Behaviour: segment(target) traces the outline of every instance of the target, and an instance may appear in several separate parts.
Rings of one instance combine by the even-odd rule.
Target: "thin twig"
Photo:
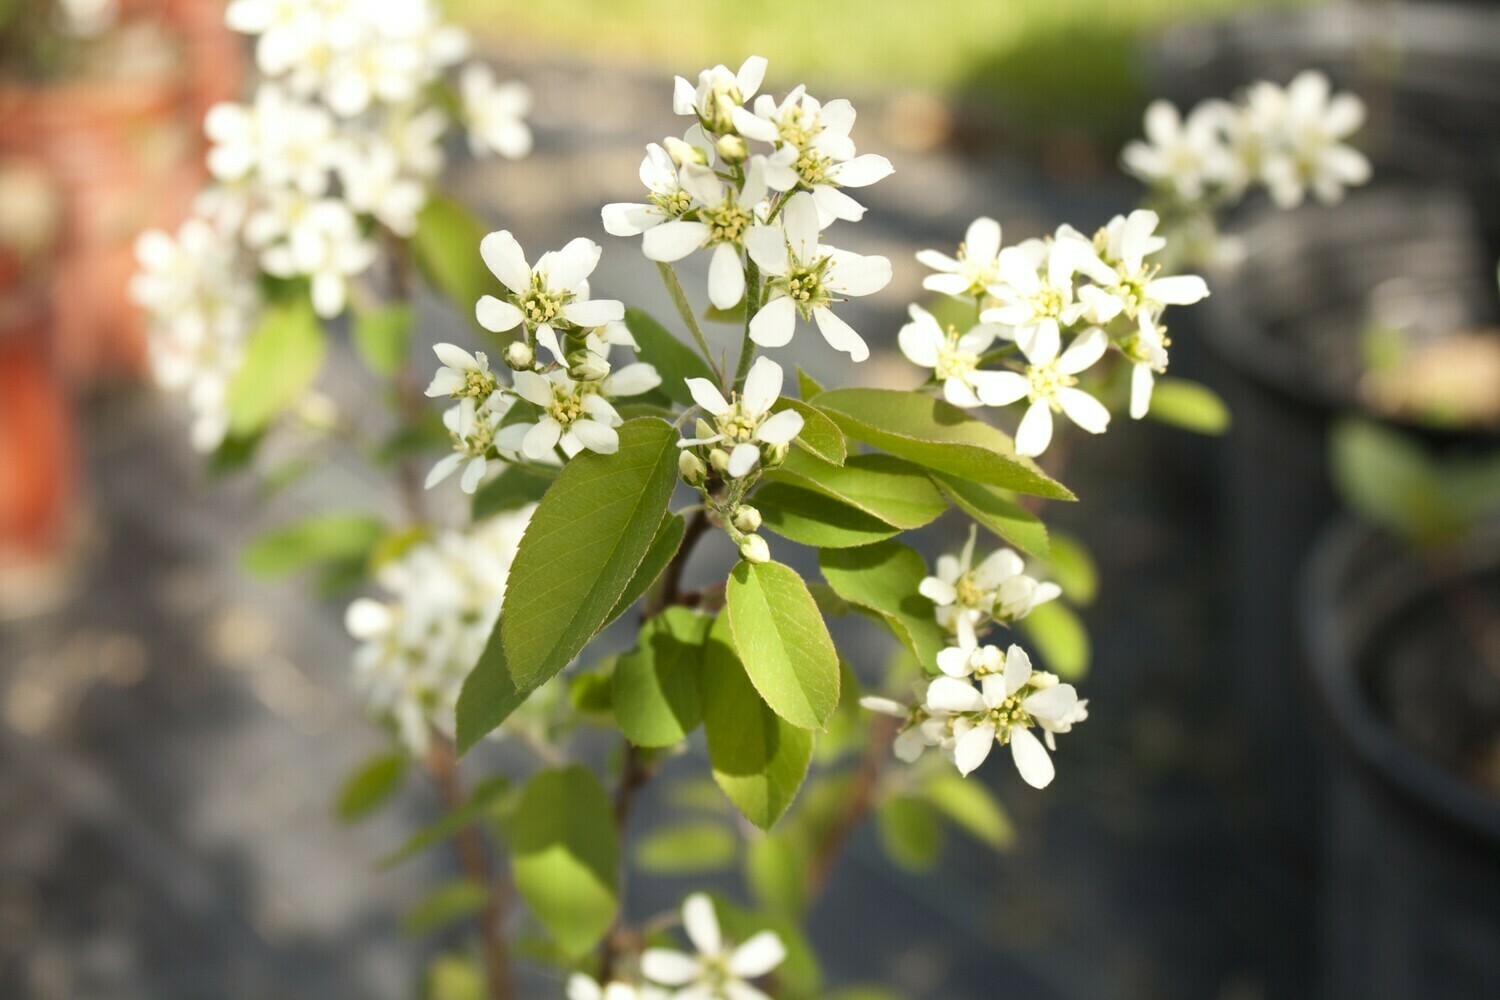
[[[875,795],[879,780],[891,752],[890,746],[898,720],[885,716],[877,716],[848,793],[840,810],[818,844],[807,878],[807,898],[810,905],[820,897],[854,833],[876,806]]]
[[[733,388],[736,392],[742,390],[754,356],[755,346],[751,338],[751,324],[759,309],[761,294],[760,274],[758,266],[753,259],[747,261],[746,276],[745,305],[746,316],[744,330]]]

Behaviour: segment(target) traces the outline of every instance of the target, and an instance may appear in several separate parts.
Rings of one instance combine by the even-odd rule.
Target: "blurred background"
[[[675,131],[670,78],[756,53],[770,57],[769,86],[853,99],[859,148],[889,155],[897,173],[864,194],[870,213],[847,237],[849,249],[891,257],[895,281],[849,310],[875,352],[855,377],[876,386],[914,384],[894,345],[906,303],[923,298],[915,250],[953,247],[977,214],[999,219],[1009,244],[1068,222],[1088,233],[1143,195],[1117,164],[1152,97],[1187,105],[1315,66],[1366,101],[1370,120],[1354,141],[1373,161],[1376,179],[1338,205],[1279,212],[1252,198],[1224,222],[1234,254],[1208,274],[1212,298],[1174,315],[1172,371],[1218,390],[1234,415],[1227,437],[1199,437],[1160,422],[1121,422],[1106,437],[1071,441],[1065,479],[1085,502],[1048,513],[1092,552],[1074,601],[1089,633],[1050,655],[1083,675],[1093,719],[1068,740],[1059,781],[1043,796],[991,768],[1011,825],[1002,854],[954,837],[937,863],[921,845],[893,868],[874,825],[860,834],[810,926],[831,986],[876,980],[911,998],[1149,1000],[1500,997],[1500,361],[1500,10],[1480,3],[1249,3],[1242,0],[841,0],[723,4],[670,0],[451,0],[450,10],[502,72],[532,87],[537,151],[522,163],[477,162],[451,149],[449,187],[486,220],[541,248],[584,234],[606,245],[593,287],[664,316],[671,309],[639,248],[603,235],[598,206],[635,197],[642,144]],[[273,483],[204,473],[177,412],[145,379],[142,320],[125,295],[138,231],[178,222],[204,176],[200,122],[207,106],[243,93],[251,61],[214,0],[128,0],[90,5],[102,20],[85,44],[36,29],[36,0],[0,0],[0,996],[23,998],[410,998],[433,940],[403,932],[404,907],[448,860],[432,854],[387,874],[374,865],[436,807],[420,788],[371,824],[337,824],[329,800],[348,769],[380,744],[350,683],[343,605],[312,582],[247,579],[238,549],[272,524],[357,497],[394,511],[393,489],[369,469],[298,452],[278,457],[306,473]],[[467,337],[463,318],[423,302],[418,347]],[[319,388],[342,408],[358,407],[361,386],[335,358]],[[693,881],[663,876],[641,891],[640,907],[669,907]],[[839,356],[801,344],[812,375],[845,377]],[[960,537],[957,523],[930,531],[929,556]]]

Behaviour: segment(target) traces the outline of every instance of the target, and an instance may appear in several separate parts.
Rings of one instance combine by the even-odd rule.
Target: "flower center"
[[[949,326],[947,342],[939,346],[935,374],[938,379],[943,380],[954,378],[965,380],[978,367],[979,359],[977,354],[959,349],[957,345],[958,337],[956,329]]]
[[[832,295],[824,286],[823,280],[828,264],[828,257],[823,257],[810,266],[797,262],[792,263],[787,276],[781,282],[801,313],[806,318],[810,317],[813,309],[827,304],[832,299]]]
[[[830,183],[829,172],[833,165],[833,161],[827,156],[811,150],[805,150],[798,158],[794,167],[800,178],[803,185],[810,188],[817,185]]]
[[[971,261],[965,244],[960,244],[957,255],[957,259],[963,267],[963,271],[970,278],[971,284],[967,294],[978,295],[984,293],[989,285],[994,284],[998,278],[998,261],[992,258],[979,261]]]
[[[1028,689],[1024,689],[1009,697],[1000,705],[986,711],[986,720],[994,725],[1002,742],[1008,742],[1008,735],[1012,726],[1031,727],[1035,722],[1022,706],[1023,697]]]
[[[582,402],[583,393],[577,389],[572,390],[554,387],[553,401],[547,409],[548,414],[566,429],[572,423],[582,417],[584,412]]]
[[[494,428],[488,419],[480,418],[467,437],[456,434],[451,434],[454,450],[469,457],[476,457],[485,455],[493,444]]]
[[[1075,377],[1058,372],[1053,365],[1030,366],[1027,373],[1030,384],[1029,399],[1033,402],[1044,400],[1051,402],[1060,389],[1076,385],[1078,381]]]
[[[778,130],[782,141],[799,149],[805,149],[814,137],[823,130],[820,117],[810,114],[800,105],[795,105],[778,121]]]
[[[718,420],[718,430],[729,441],[736,444],[754,441],[755,433],[762,419],[747,413],[738,401]]]
[[[547,287],[541,275],[533,273],[530,291],[519,300],[518,304],[524,315],[528,324],[533,327],[551,322],[561,311],[562,307],[573,297],[568,293],[555,293]]]
[[[692,196],[680,188],[671,192],[654,192],[649,196],[652,203],[667,215],[675,219],[680,219],[691,210]]]
[[[729,195],[721,205],[700,211],[700,219],[710,227],[708,243],[739,245],[746,229],[753,222],[750,213],[738,205]]]
[[[466,371],[463,385],[451,395],[455,398],[473,397],[477,400],[488,397],[497,387],[497,381],[491,372],[477,370]]]
[[[989,603],[989,596],[975,581],[972,573],[964,573],[955,584],[956,598],[956,604],[966,608],[985,608]]]

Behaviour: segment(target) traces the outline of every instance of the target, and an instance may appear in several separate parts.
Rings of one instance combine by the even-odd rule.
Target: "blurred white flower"
[[[460,80],[460,91],[467,123],[470,150],[478,157],[493,152],[510,159],[520,159],[531,152],[533,141],[532,134],[524,119],[532,110],[532,94],[526,86],[518,82],[497,83],[491,68],[486,64],[475,62],[465,67]]]
[[[639,235],[666,222],[682,218],[693,209],[693,197],[681,184],[678,166],[662,145],[652,143],[647,146],[647,154],[640,166],[639,176],[649,193],[647,203],[613,203],[605,205],[601,213],[603,226],[611,235],[625,237]],[[703,149],[704,159],[708,161],[707,150]]]
[[[1122,152],[1122,164],[1127,171],[1148,184],[1168,189],[1183,202],[1196,202],[1212,189],[1235,194],[1242,189],[1247,178],[1245,166],[1229,145],[1228,132],[1233,126],[1236,110],[1226,102],[1213,100],[1200,103],[1183,119],[1177,108],[1166,101],[1158,100],[1148,106],[1144,120],[1146,139],[1131,141]]]
[[[946,629],[958,631],[961,646],[972,647],[975,630],[988,618],[1009,623],[1024,617],[1034,606],[1059,597],[1061,592],[1056,584],[1039,582],[1025,574],[1025,563],[1013,549],[1001,547],[974,566],[977,526],[971,525],[966,543],[957,556],[945,554],[938,557],[933,574],[920,581],[919,592],[934,603],[938,623]]]
[[[339,174],[343,183],[344,199],[355,212],[370,214],[398,236],[409,237],[416,232],[418,214],[427,201],[427,187],[422,181],[405,174],[398,153],[388,143],[371,141],[357,146],[346,146],[338,159]]]
[[[648,985],[638,987],[618,982],[612,982],[603,986],[591,978],[581,973],[574,973],[567,981],[566,1000],[669,1000],[670,993]]]
[[[771,408],[781,394],[784,378],[783,368],[769,358],[762,356],[756,359],[747,375],[743,393],[730,402],[708,379],[690,378],[685,380],[696,404],[714,418],[714,424],[698,437],[679,441],[679,447],[695,447],[705,445],[722,445],[728,453],[727,476],[736,479],[745,476],[761,462],[764,448],[788,445],[801,432],[804,420],[801,414],[791,409],[772,414]]]
[[[790,197],[780,215],[781,227],[757,224],[745,236],[745,246],[766,277],[769,299],[750,322],[750,337],[761,347],[782,347],[791,341],[799,315],[805,321],[815,321],[825,340],[835,349],[849,354],[856,363],[869,357],[869,348],[856,331],[832,311],[831,304],[847,297],[869,295],[885,287],[891,279],[891,264],[884,256],[863,256],[820,244],[818,212],[809,193],[801,192]]]
[[[308,276],[311,280],[311,292],[314,309],[320,317],[330,318],[342,312],[347,304],[347,279],[366,270],[374,261],[376,253],[375,245],[364,237],[353,214],[344,202],[334,199],[323,199],[308,208],[305,222],[291,232],[287,242],[274,245],[262,253],[262,264],[268,272],[279,277]]]
[[[673,106],[676,115],[695,115],[704,127],[717,134],[729,134],[734,132],[733,110],[755,96],[763,81],[768,62],[764,57],[750,56],[735,73],[722,64],[702,71],[696,87],[683,77],[675,78]]]
[[[962,335],[953,326],[944,331],[933,315],[914,303],[909,308],[910,322],[901,328],[898,339],[901,351],[913,364],[933,369],[933,377],[942,382],[945,399],[953,405],[965,408],[979,407],[990,393],[989,388],[1002,373],[979,369],[981,358],[1002,331],[996,324],[978,324]]]
[[[1078,374],[1090,367],[1101,358],[1109,343],[1107,336],[1096,326],[1081,333],[1059,357],[1057,341],[1040,338],[1021,346],[1029,363],[1024,374],[1013,372],[1001,373],[1002,381],[992,395],[997,406],[1027,398],[1030,404],[1016,432],[1015,443],[1018,455],[1034,457],[1043,453],[1051,441],[1054,409],[1062,412],[1074,423],[1090,433],[1099,434],[1107,429],[1110,417],[1108,410],[1095,397],[1076,387]]]
[[[769,1000],[765,993],[750,985],[748,981],[767,975],[786,959],[786,949],[779,936],[771,931],[761,931],[737,947],[724,939],[712,901],[706,894],[696,893],[685,899],[682,913],[684,929],[697,954],[662,948],[647,948],[641,957],[641,972],[649,981],[677,989],[673,996],[681,1000]]]
[[[1284,89],[1263,82],[1252,87],[1247,95],[1247,130],[1261,143],[1261,176],[1275,202],[1284,209],[1301,204],[1308,189],[1323,203],[1334,203],[1342,199],[1345,188],[1366,183],[1372,174],[1368,158],[1344,142],[1365,123],[1365,104],[1353,93],[1332,94],[1329,78],[1315,71],[1304,71]]]
[[[361,598],[350,604],[345,617],[348,632],[363,643],[353,656],[357,679],[367,693],[372,709],[393,722],[404,744],[415,756],[426,754],[433,730],[452,736],[454,728],[454,711],[461,686],[480,656],[501,609],[508,571],[534,506],[480,520],[466,532],[445,532],[415,545],[376,572],[376,583],[386,593],[383,599]]]
[[[930,248],[920,251],[916,256],[919,262],[940,273],[926,276],[923,280],[923,287],[946,295],[981,297],[986,294],[987,288],[998,280],[998,257],[1000,252],[1002,231],[999,223],[987,217],[980,217],[970,224],[954,258]]]

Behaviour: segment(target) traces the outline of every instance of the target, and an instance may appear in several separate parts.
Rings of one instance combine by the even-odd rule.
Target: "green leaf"
[[[654,585],[680,548],[685,532],[685,521],[680,515],[667,514],[660,524],[648,550],[626,588],[608,614],[606,621],[611,622],[617,619]]]
[[[482,911],[488,902],[489,893],[486,887],[468,880],[456,880],[436,887],[411,908],[402,920],[402,932],[414,936],[424,934],[472,916]]]
[[[772,405],[772,412],[778,412],[788,409],[795,410],[803,416],[804,424],[794,443],[824,462],[838,466],[843,464],[847,456],[847,444],[842,432],[834,421],[815,407],[799,400],[781,397]]]
[[[644,624],[635,649],[619,658],[614,675],[612,698],[616,719],[623,734],[638,746],[652,748],[671,746],[681,741],[700,723],[702,711],[698,685],[706,638],[714,619],[683,607],[668,607]]]
[[[298,400],[311,384],[321,367],[327,348],[322,328],[309,301],[272,306],[250,338],[242,364],[230,387],[228,403],[230,432],[237,437],[248,437],[266,426],[275,417]]]
[[[816,405],[838,423],[845,434],[935,471],[1035,495],[1064,500],[1077,499],[1068,489],[1047,476],[1031,461],[1016,455],[1010,438],[992,426],[972,418],[947,402],[912,391],[851,388],[826,391],[816,396]]]
[[[738,851],[738,838],[720,821],[700,820],[668,827],[651,832],[641,839],[635,849],[636,864],[644,871],[660,874],[697,874],[722,870],[732,864]]]
[[[799,394],[804,401],[810,401],[816,396],[824,391],[824,387],[798,365],[796,369],[796,376]]]
[[[503,722],[538,687],[549,678],[537,675],[519,683],[513,676],[504,653],[501,631],[498,627],[493,629],[477,664],[465,680],[456,707],[456,746],[460,754],[465,753]]]
[[[745,321],[745,303],[743,299],[739,304],[728,309],[721,309],[712,305],[704,312],[703,317],[706,321],[736,325],[743,325]]]
[[[556,473],[529,466],[512,464],[506,466],[500,475],[484,483],[476,490],[472,500],[472,519],[479,520],[504,511],[514,510],[539,501],[556,477]]]
[[[804,729],[822,729],[838,706],[840,686],[839,659],[817,606],[800,577],[790,567],[774,562],[755,564],[742,561],[736,565],[726,585],[726,608],[735,649],[747,675],[767,705],[782,718]]]
[[[475,957],[464,955],[443,955],[433,959],[427,971],[421,1000],[487,1000],[488,990],[483,971]]]
[[[955,825],[981,842],[997,850],[1005,850],[1014,845],[1015,830],[990,788],[981,782],[968,780],[956,773],[942,773],[930,779],[923,791],[927,801]]]
[[[1059,601],[1052,601],[1035,608],[1018,623],[1021,630],[1034,646],[1045,668],[1068,680],[1080,678],[1087,672],[1091,657],[1091,645],[1087,629],[1076,613]]]
[[[932,807],[922,799],[904,795],[892,795],[881,802],[876,811],[877,827],[884,852],[893,863],[910,871],[920,872],[929,870],[936,864],[941,846],[941,833]]]
[[[385,376],[392,375],[400,369],[407,358],[413,317],[413,311],[408,304],[394,303],[372,310],[355,310],[352,324],[352,337],[357,353],[372,372]]]
[[[947,503],[924,471],[915,465],[890,455],[874,454],[851,456],[843,465],[835,465],[803,452],[790,452],[783,466],[766,475],[768,479],[818,491],[894,527],[909,531],[929,524],[948,509]]]
[[[651,547],[676,482],[676,434],[667,423],[649,418],[630,421],[619,427],[619,452],[608,455],[585,451],[569,461],[532,515],[508,576],[506,606],[498,624],[509,670],[518,689],[549,678],[565,667],[603,625]]]
[[[385,534],[386,528],[380,519],[362,512],[337,511],[312,516],[266,532],[243,550],[241,562],[247,573],[267,577],[284,576],[315,564],[346,561],[364,562]]]
[[[541,924],[568,956],[579,957],[594,947],[610,927],[616,915],[618,850],[616,828],[610,799],[596,777],[582,765],[542,772],[531,779],[520,802],[510,834],[516,889]]]
[[[691,377],[704,378],[717,384],[715,376],[706,361],[693,349],[675,337],[653,318],[639,309],[626,309],[625,322],[640,348],[639,358],[655,366],[662,379],[661,389],[676,403],[683,406],[695,405],[683,379]]]
[[[406,774],[408,759],[404,754],[391,752],[374,756],[365,762],[346,779],[338,795],[335,806],[335,815],[341,822],[351,822],[364,818],[399,790]]]
[[[948,645],[947,636],[937,624],[933,603],[918,591],[922,579],[928,575],[926,564],[920,555],[908,546],[895,540],[855,549],[819,551],[819,563],[826,580],[839,595],[852,604],[878,612],[927,672],[935,672],[937,654]]]
[[[1098,571],[1092,556],[1086,546],[1078,539],[1068,534],[1058,533],[1053,536],[1050,556],[1048,560],[1054,581],[1058,584],[1071,603],[1082,606],[1090,605],[1098,594]]]
[[[208,456],[207,471],[209,478],[215,479],[223,477],[248,467],[253,459],[264,436],[264,429],[245,435],[228,434],[216,449]]]
[[[1152,419],[1193,432],[1210,435],[1223,435],[1231,427],[1231,413],[1222,399],[1209,387],[1190,380],[1172,377],[1159,377],[1154,387],[1149,414]]]
[[[494,776],[476,785],[465,803],[412,835],[399,849],[379,861],[380,869],[388,869],[448,839],[492,810],[509,790],[509,781],[504,776]]]
[[[825,548],[842,548],[866,545],[890,538],[899,532],[897,528],[822,493],[781,482],[770,482],[758,489],[752,498],[763,517],[766,528],[800,544]]]
[[[775,912],[791,916],[800,914],[806,904],[808,857],[800,839],[778,831],[774,834],[752,840],[747,851],[745,869],[746,880],[760,905]]]
[[[995,487],[938,473],[931,473],[933,480],[952,503],[988,530],[1028,554],[1041,557],[1047,556],[1050,544],[1046,527],[1040,519],[1020,506],[1003,491]]]
[[[476,324],[475,313],[478,300],[484,295],[498,293],[501,286],[489,271],[480,254],[480,244],[486,233],[484,226],[459,204],[445,196],[433,195],[418,215],[416,231],[411,242],[413,256],[426,281],[446,297],[458,313]]]
[[[806,775],[812,754],[813,735],[782,720],[760,699],[735,651],[727,613],[721,613],[712,627],[705,650],[700,685],[703,704],[703,721],[714,780],[744,816],[760,829],[770,829],[791,804]]]

